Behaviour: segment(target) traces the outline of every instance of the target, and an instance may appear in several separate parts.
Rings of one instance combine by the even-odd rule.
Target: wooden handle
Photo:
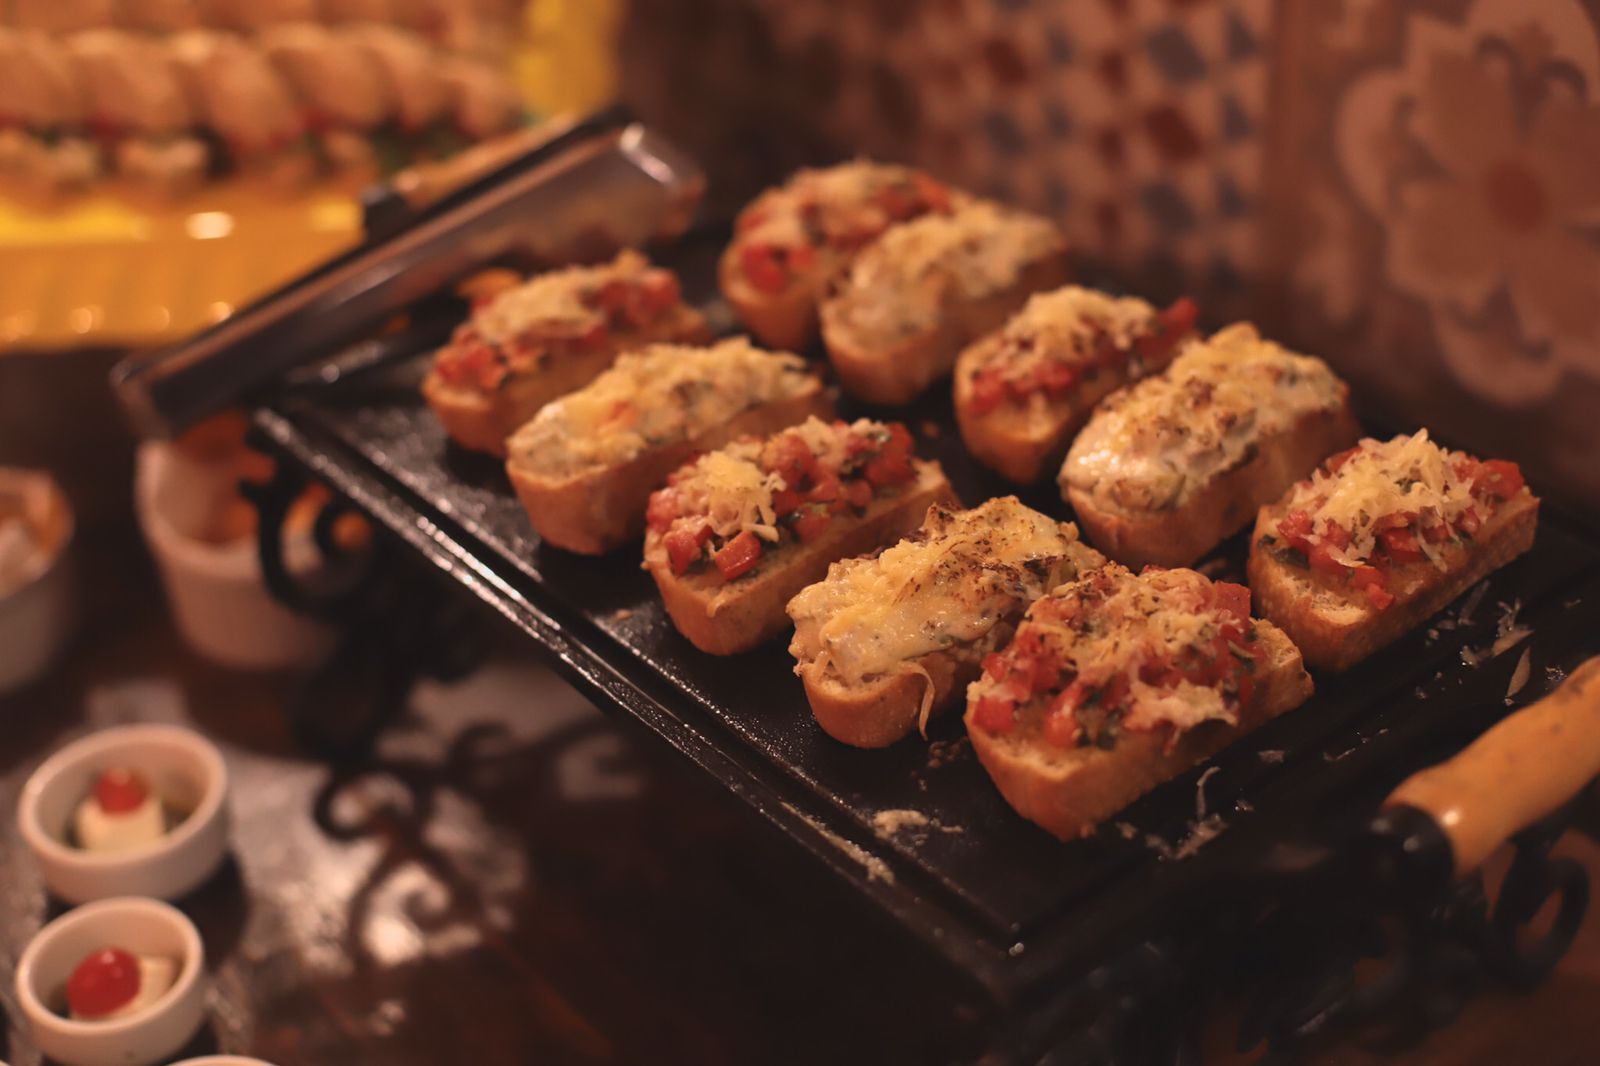
[[[1430,813],[1451,841],[1458,876],[1476,870],[1506,839],[1570,801],[1600,773],[1600,658],[1585,661],[1556,691],[1497,724],[1454,758],[1414,774],[1392,791],[1384,806],[1410,806]]]

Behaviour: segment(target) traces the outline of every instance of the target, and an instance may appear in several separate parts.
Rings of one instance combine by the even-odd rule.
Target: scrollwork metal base
[[[395,551],[392,542],[379,538],[355,547],[337,534],[340,520],[359,511],[337,495],[325,501],[312,519],[310,532],[321,561],[312,569],[290,564],[290,513],[312,482],[304,470],[293,463],[279,462],[267,483],[244,483],[240,489],[258,512],[258,547],[264,583],[275,598],[290,608],[338,626],[342,633],[336,654],[303,681],[286,711],[296,740],[322,757],[343,762],[364,755],[378,736],[404,710],[413,687],[423,677],[454,681],[476,665],[482,643],[468,605],[450,589],[428,580]],[[267,452],[264,440],[252,439],[252,445]]]

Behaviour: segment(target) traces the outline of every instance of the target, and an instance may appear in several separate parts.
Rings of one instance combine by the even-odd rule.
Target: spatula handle
[[[1567,803],[1600,774],[1600,658],[1587,660],[1550,694],[1498,723],[1452,759],[1414,774],[1399,785],[1388,797],[1384,807],[1408,806],[1428,812],[1450,840],[1457,875],[1473,872],[1511,836]]]

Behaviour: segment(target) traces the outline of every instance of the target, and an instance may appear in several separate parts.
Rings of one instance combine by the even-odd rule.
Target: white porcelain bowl
[[[188,459],[166,442],[146,442],[140,446],[137,458],[135,501],[139,522],[157,562],[176,625],[187,643],[199,654],[222,665],[243,669],[281,669],[313,666],[326,658],[336,646],[337,632],[331,627],[292,611],[274,599],[263,582],[255,539],[251,538],[224,544],[209,543],[195,535],[196,525],[217,493],[232,491],[231,484],[214,467]],[[287,537],[284,564],[295,575],[304,579],[317,573],[322,564],[308,531]]]
[[[188,1043],[205,1019],[204,950],[196,927],[178,909],[156,900],[124,897],[108,899],[72,910],[45,926],[25,948],[16,970],[16,996],[35,1043],[46,1057],[70,1066],[145,1066],[167,1058]],[[83,957],[107,947],[118,947],[135,954],[161,955],[179,960],[178,974],[173,987],[154,1003],[126,1017],[100,1021],[79,1021],[56,1011],[64,1008],[64,990],[68,979]]]
[[[79,903],[116,896],[136,895],[176,899],[195,889],[214,873],[225,857],[228,843],[227,768],[217,748],[192,730],[170,725],[146,724],[110,728],[69,743],[44,762],[25,783],[17,808],[18,825],[50,891],[64,901]],[[142,775],[172,808],[189,812],[184,820],[158,841],[131,850],[108,853],[86,851],[66,843],[75,808],[92,790],[99,774],[109,768],[128,768]]]
[[[7,594],[0,594],[0,694],[16,689],[38,678],[52,665],[70,634],[76,612],[70,549],[73,533],[73,512],[57,485],[34,472],[0,467],[0,492],[28,492],[37,497],[41,509],[48,511],[55,536],[24,584]]]

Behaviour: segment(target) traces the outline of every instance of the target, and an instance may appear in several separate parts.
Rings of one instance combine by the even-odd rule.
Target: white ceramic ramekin
[[[46,502],[62,532],[27,582],[7,595],[0,595],[0,694],[14,690],[38,678],[52,665],[70,634],[75,616],[75,593],[70,554],[73,531],[73,512],[57,486],[47,481]],[[40,474],[0,466],[0,490],[28,482],[38,486]]]
[[[135,495],[139,522],[160,569],[169,604],[181,635],[195,651],[218,664],[243,669],[282,669],[312,666],[326,658],[334,649],[338,634],[333,628],[292,611],[274,599],[263,582],[255,539],[212,544],[194,535],[196,516],[204,512],[201,502],[231,489],[214,469],[187,459],[165,442],[145,442],[138,450]],[[315,574],[321,564],[309,532],[290,535],[285,544],[285,566],[302,579]]]
[[[37,1047],[50,1059],[71,1066],[146,1066],[166,1059],[188,1043],[205,1019],[204,949],[196,927],[176,908],[155,900],[120,896],[74,909],[45,926],[25,948],[15,973],[16,995]],[[125,1017],[101,1021],[77,1021],[57,1011],[64,1007],[64,988],[75,967],[90,953],[113,946],[135,954],[161,955],[180,960],[175,985],[153,1004]]]
[[[218,749],[194,731],[171,725],[140,724],[102,730],[66,745],[37,768],[25,784],[17,808],[18,825],[51,893],[72,904],[130,894],[176,900],[199,886],[219,868],[228,850],[227,768]],[[76,806],[92,791],[99,774],[110,767],[136,770],[175,808],[188,811],[187,817],[163,838],[140,848],[109,853],[84,851],[65,842]]]

